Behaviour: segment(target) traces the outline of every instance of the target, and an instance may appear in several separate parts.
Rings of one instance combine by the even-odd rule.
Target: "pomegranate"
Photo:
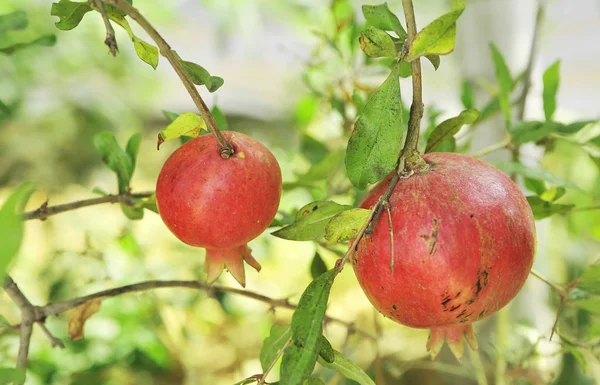
[[[233,146],[235,154],[227,159],[221,157],[218,144],[212,135],[201,136],[189,141],[176,150],[166,161],[159,175],[156,188],[156,197],[159,213],[165,224],[176,237],[186,244],[206,248],[205,269],[209,283],[215,282],[225,267],[241,285],[245,286],[244,260],[259,272],[261,267],[253,257],[247,243],[258,236],[269,226],[277,211],[281,195],[282,179],[280,168],[274,156],[263,144],[241,133],[223,132],[224,136]]]
[[[427,347],[433,358],[438,354],[445,340],[456,357],[460,359],[463,353],[463,336],[475,350],[477,343],[471,324],[498,311],[516,296],[527,278],[533,263],[536,245],[535,222],[530,206],[516,184],[499,170],[475,158],[453,153],[430,153],[422,157],[429,166],[428,170],[400,180],[389,199],[392,238],[385,210],[371,233],[360,241],[352,263],[359,283],[372,304],[385,316],[410,327],[431,329]],[[364,198],[360,206],[367,209],[374,206],[389,184],[391,175],[374,187]]]

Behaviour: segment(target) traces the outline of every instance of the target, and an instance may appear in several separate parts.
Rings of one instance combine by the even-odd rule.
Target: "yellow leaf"
[[[197,137],[200,133],[202,129],[208,129],[203,118],[191,112],[187,112],[178,116],[175,120],[159,133],[158,138],[158,143],[157,148],[163,142],[169,140],[178,138],[182,136]]]
[[[68,332],[72,340],[78,340],[83,338],[84,336],[83,330],[85,322],[92,316],[99,311],[102,302],[102,298],[97,298],[89,301],[75,308],[71,313],[69,317],[68,324]]]

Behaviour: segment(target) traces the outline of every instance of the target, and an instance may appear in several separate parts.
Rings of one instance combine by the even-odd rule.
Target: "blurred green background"
[[[329,153],[343,153],[356,113],[356,101],[384,81],[386,67],[365,61],[356,38],[363,20],[359,7],[372,1],[278,0],[135,0],[135,5],[183,58],[199,63],[226,82],[214,95],[201,88],[205,101],[224,110],[230,129],[247,133],[266,144],[279,160],[287,187],[279,211],[289,213],[315,199],[326,198],[353,205],[357,195],[338,166],[327,179],[307,186],[293,185],[321,157],[306,139],[307,134],[325,144]],[[103,44],[105,31],[99,14],[89,13],[75,31],[56,31],[49,0],[5,0],[0,3],[0,15],[22,9],[29,14],[29,28],[1,35],[0,48],[52,32],[58,36],[55,47],[34,46],[0,58],[0,196],[2,200],[22,181],[35,181],[41,188],[27,206],[33,210],[47,199],[51,205],[92,197],[95,186],[107,192],[116,192],[115,175],[104,166],[94,147],[92,136],[108,129],[122,145],[136,131],[144,135],[132,186],[134,191],[152,191],[161,165],[179,143],[167,142],[156,152],[156,134],[169,123],[161,110],[181,113],[195,110],[190,98],[164,57],[156,70],[138,60],[125,32],[117,29],[120,52],[114,59]],[[167,384],[232,384],[261,371],[258,354],[271,325],[288,323],[292,312],[234,295],[167,289],[104,300],[100,311],[86,323],[84,340],[72,342],[67,338],[65,314],[47,321],[48,327],[67,344],[64,350],[53,349],[39,330],[34,330],[28,384],[84,385]],[[564,309],[558,325],[566,339],[591,344],[584,349],[567,349],[558,336],[548,342],[559,299],[542,283],[532,277],[508,310],[510,333],[498,339],[495,316],[476,324],[481,352],[480,360],[469,355],[458,364],[446,348],[435,362],[426,357],[427,331],[402,327],[378,315],[365,298],[350,268],[346,268],[333,286],[328,313],[380,338],[374,341],[339,324],[326,324],[325,333],[334,346],[370,373],[378,384],[477,384],[475,372],[484,369],[492,380],[500,345],[508,362],[507,377],[512,384],[593,384],[600,380],[598,316],[570,307]],[[111,287],[152,279],[203,279],[204,251],[183,244],[170,234],[157,215],[147,212],[143,221],[127,221],[117,205],[102,205],[65,213],[43,221],[27,221],[25,244],[10,273],[34,304],[67,299]],[[424,95],[429,121],[440,121],[461,112],[461,83],[468,78],[474,82],[478,107],[482,106],[495,86],[488,42],[495,41],[515,75],[523,71],[528,58],[537,2],[472,0],[458,24],[457,48],[436,71],[424,61]],[[557,120],[568,121],[600,118],[599,46],[589,41],[600,33],[600,6],[593,0],[548,2],[526,115],[530,118],[542,118],[541,73],[550,63],[562,58]],[[600,257],[600,210],[552,217],[538,222],[539,248],[535,268],[556,283],[567,283]],[[330,268],[338,257],[335,250],[308,242],[290,242],[270,236],[268,231],[249,245],[264,269],[259,273],[247,269],[247,289],[276,298],[290,298],[294,303],[311,280],[310,267],[316,250]],[[565,202],[589,207],[600,199],[599,168],[577,146],[560,141],[551,153],[533,144],[524,146],[522,160],[527,165],[541,164],[555,174],[582,187],[568,191]],[[503,122],[496,117],[457,138],[470,153],[502,139]],[[450,1],[416,0],[415,5],[420,27],[447,10]],[[14,365],[19,335],[9,328],[0,329],[0,363]],[[18,309],[1,292],[0,312],[10,323],[19,323]],[[352,383],[321,367],[317,372],[331,384]],[[508,151],[499,151],[484,158],[495,162],[509,159]],[[401,80],[404,101],[410,101],[410,79]],[[218,282],[230,286],[238,285],[227,273]],[[401,15],[400,1],[388,1],[390,8]],[[135,33],[149,41],[141,29],[133,25]]]

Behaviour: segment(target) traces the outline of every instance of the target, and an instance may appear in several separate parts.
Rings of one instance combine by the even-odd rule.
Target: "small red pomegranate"
[[[281,195],[282,179],[280,168],[273,154],[262,144],[248,136],[235,132],[222,132],[236,152],[228,160],[221,157],[218,144],[212,135],[200,136],[182,145],[166,161],[159,175],[156,190],[157,205],[161,218],[174,235],[186,244],[206,248],[205,268],[208,282],[212,284],[226,267],[241,285],[245,286],[244,260],[259,272],[261,267],[253,257],[247,243],[258,236],[269,226],[277,211]]]
[[[399,181],[389,199],[393,238],[392,246],[387,214],[383,212],[371,235],[362,238],[353,261],[354,270],[360,284],[370,301],[383,315],[410,327],[431,329],[427,347],[433,358],[438,354],[445,339],[457,359],[463,356],[463,335],[474,350],[478,346],[471,324],[498,311],[516,296],[526,280],[533,262],[536,244],[535,223],[531,208],[516,184],[499,170],[475,158],[453,153],[432,153],[422,156],[430,169]],[[374,206],[387,187],[390,175],[371,190],[362,201],[361,207],[368,208]]]

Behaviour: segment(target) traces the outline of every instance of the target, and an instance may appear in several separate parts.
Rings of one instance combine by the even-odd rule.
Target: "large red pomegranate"
[[[167,159],[159,175],[156,188],[156,201],[161,218],[174,235],[186,244],[206,248],[205,268],[209,283],[215,282],[225,267],[241,285],[245,286],[244,260],[259,272],[261,266],[253,257],[247,243],[258,236],[269,226],[277,211],[281,195],[282,179],[280,168],[274,156],[264,145],[248,136],[235,132],[222,132],[236,152],[228,160],[221,157],[218,144],[212,135],[200,136],[182,145]]]
[[[458,358],[463,356],[463,335],[473,348],[478,348],[471,324],[498,311],[516,296],[527,278],[533,262],[536,245],[535,223],[531,208],[516,184],[499,170],[475,158],[453,153],[432,153],[422,156],[430,169],[399,181],[389,199],[393,238],[393,246],[385,210],[369,236],[365,236],[358,245],[353,264],[358,281],[371,302],[384,315],[406,326],[431,329],[427,347],[433,357],[439,352],[445,340]],[[360,205],[364,208],[372,208],[389,185],[390,175],[367,194]]]

